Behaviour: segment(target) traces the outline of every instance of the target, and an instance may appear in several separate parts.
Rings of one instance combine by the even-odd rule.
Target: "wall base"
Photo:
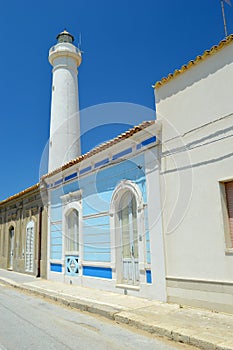
[[[203,308],[218,312],[233,313],[233,282],[202,280],[179,278],[171,277],[167,277],[167,286],[168,302]]]

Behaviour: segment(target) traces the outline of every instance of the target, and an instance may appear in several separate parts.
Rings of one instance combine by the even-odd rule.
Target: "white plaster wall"
[[[221,179],[233,179],[233,118],[231,114],[233,110],[233,45],[230,45],[191,69],[164,85],[156,91],[157,102],[156,107],[158,119],[162,120],[163,127],[162,136],[163,141],[161,174],[163,217],[166,259],[166,273],[168,277],[194,278],[209,281],[233,282],[233,255],[226,252],[225,231],[220,185]],[[173,136],[173,140],[167,141]]]
[[[215,146],[211,144],[189,151],[191,163],[189,168],[184,169],[174,166],[168,156],[167,163],[167,170],[161,173],[165,180],[165,184],[163,187],[163,201],[164,209],[163,213],[165,233],[167,272],[168,276],[184,277],[223,281],[233,281],[233,256],[226,253],[226,248],[220,185],[219,181],[224,178],[228,179],[233,177],[232,146],[232,137],[218,142]]]
[[[207,58],[185,72],[179,75],[166,84],[155,90],[157,120],[163,120],[163,141],[175,135],[175,131],[168,127],[166,120],[170,124],[177,130],[178,134],[182,134],[192,129],[216,119],[222,116],[229,114],[233,111],[233,100],[232,96],[233,92],[233,63],[232,59],[233,55],[233,43],[213,55]]]
[[[80,123],[78,99],[78,85],[76,60],[72,57],[66,57],[63,52],[61,57],[55,58],[53,62],[54,67],[53,70],[52,93],[51,110],[50,136],[49,155],[49,171],[57,168],[80,155],[81,152],[80,147]]]
[[[166,283],[164,247],[163,233],[162,218],[162,213],[160,191],[160,175],[159,177],[160,167],[158,154],[159,150],[159,146],[149,149],[145,153],[145,169],[146,175],[147,193],[148,215],[149,226],[150,234],[151,256],[152,285],[151,290],[153,286],[153,298],[162,301],[166,301]]]

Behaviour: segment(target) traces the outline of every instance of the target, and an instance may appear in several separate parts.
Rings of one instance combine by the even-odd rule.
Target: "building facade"
[[[49,218],[48,227],[48,278],[69,283],[122,293],[166,300],[162,227],[160,215],[161,211],[159,197],[160,186],[159,181],[159,152],[160,124],[153,121],[144,123],[134,128],[114,139],[102,145],[42,178],[43,184],[48,189],[48,214]]]
[[[35,276],[46,278],[47,274],[47,213],[41,198],[40,184],[37,184],[5,200],[0,203],[0,268],[11,270],[22,273],[31,274]]]
[[[174,73],[163,79],[155,85],[157,119],[162,122],[162,139],[161,172],[164,236],[166,260],[166,280],[168,301],[184,304],[205,307],[215,310],[233,312],[233,177],[233,38],[232,34],[217,45]]]

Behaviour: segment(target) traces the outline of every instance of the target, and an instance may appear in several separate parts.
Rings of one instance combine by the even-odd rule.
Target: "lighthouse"
[[[49,62],[53,67],[51,107],[50,129],[49,152],[48,171],[50,172],[60,167],[64,164],[77,157],[81,154],[80,137],[80,118],[79,111],[78,88],[78,68],[82,62],[81,52],[73,43],[75,38],[68,32],[65,30],[57,35],[57,43],[49,50]]]

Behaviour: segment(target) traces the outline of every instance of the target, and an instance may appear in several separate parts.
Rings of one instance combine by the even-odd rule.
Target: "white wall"
[[[156,90],[156,102],[157,118],[162,121],[163,128],[162,135],[163,140],[161,174],[163,217],[167,279],[171,278],[212,282],[220,283],[233,282],[233,253],[226,249],[226,226],[224,226],[223,208],[224,196],[221,185],[221,180],[233,179],[233,115],[233,52],[233,45],[230,45],[170,81]],[[173,283],[171,288],[167,288],[171,300],[179,301],[186,298],[202,298],[203,301],[212,299],[214,304],[214,294],[209,292],[201,296],[194,293],[192,297],[186,295],[183,289]],[[223,302],[223,297],[220,292],[218,303]],[[232,297],[227,302],[233,304]],[[199,283],[199,288],[205,288]]]
[[[78,80],[77,76],[78,72],[77,67],[81,62],[81,58],[74,45],[67,43],[61,43],[63,44],[58,44],[51,48],[49,58],[50,62],[53,66],[52,92],[51,103],[50,141],[49,146],[49,172],[61,166],[67,162],[77,157],[81,154],[80,143],[80,122],[78,96]]]
[[[180,135],[187,131],[226,115],[232,113],[233,109],[233,84],[232,80],[233,74],[233,43],[220,51],[205,59],[185,72],[180,74],[172,80],[155,90],[156,108],[157,119],[166,120],[176,128]],[[163,139],[170,138],[171,132],[163,126]]]
[[[146,177],[147,191],[148,219],[150,235],[151,261],[152,276],[153,290],[153,298],[157,300],[166,301],[167,299],[166,291],[165,268],[164,245],[163,233],[162,220],[162,213],[160,191],[160,180],[159,173],[160,169],[159,150],[159,146],[149,149],[145,153],[145,161]]]

